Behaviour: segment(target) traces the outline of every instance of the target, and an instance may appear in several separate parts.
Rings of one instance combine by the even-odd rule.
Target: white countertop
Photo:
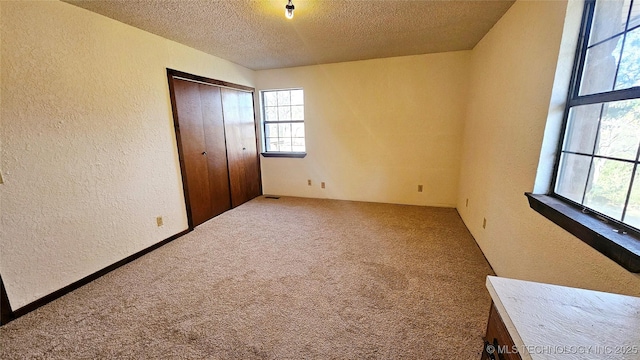
[[[489,276],[486,285],[495,305],[523,360],[587,360],[610,359],[640,360],[640,298],[608,293],[546,284]]]

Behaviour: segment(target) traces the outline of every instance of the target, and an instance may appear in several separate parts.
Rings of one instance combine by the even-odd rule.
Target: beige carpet
[[[40,358],[73,359],[115,358],[136,359],[152,358],[277,359],[479,359],[491,299],[484,286],[485,278],[492,271],[454,209],[282,197],[278,200],[259,198],[203,224],[193,232],[59,299],[0,328],[0,359]]]

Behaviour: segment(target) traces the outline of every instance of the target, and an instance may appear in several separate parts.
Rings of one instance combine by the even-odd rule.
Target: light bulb
[[[294,11],[295,7],[292,2],[292,0],[289,0],[287,5],[285,7],[285,15],[287,19],[292,19],[294,15]]]

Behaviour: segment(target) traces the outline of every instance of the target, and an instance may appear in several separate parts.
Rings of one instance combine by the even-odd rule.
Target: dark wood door
[[[203,128],[204,124],[200,92],[199,84],[173,78],[173,89],[178,122],[176,129],[182,158],[183,178],[185,182],[188,212],[190,212],[193,228],[212,217],[212,206],[209,179],[209,173],[206,154],[206,143]]]
[[[176,132],[178,137],[182,166],[184,186],[186,187],[187,207],[191,221],[192,228],[231,208],[225,144],[225,140],[220,88],[195,82],[172,78],[174,104],[177,118]]]
[[[212,217],[223,213],[231,208],[231,200],[225,136],[223,113],[221,94],[220,88],[209,85],[205,85],[199,84],[202,102],[204,124],[204,131],[206,146],[206,153],[209,175],[209,187],[212,206]]]
[[[253,102],[253,93],[240,91],[222,88],[222,98],[227,148],[227,154],[232,205],[234,207],[261,195],[259,161],[257,149]]]

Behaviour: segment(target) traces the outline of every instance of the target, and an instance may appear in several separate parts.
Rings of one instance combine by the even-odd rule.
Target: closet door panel
[[[208,166],[209,190],[211,195],[212,217],[231,209],[231,201],[224,126],[222,103],[220,88],[208,85],[199,84],[203,114],[203,125],[206,147],[206,157]]]
[[[227,149],[227,154],[232,205],[235,207],[247,201],[243,186],[246,176],[244,172],[243,160],[242,131],[240,115],[238,106],[239,100],[239,91],[235,91],[227,89],[221,89],[223,102],[223,107],[225,130]]]
[[[188,198],[194,228],[198,225],[212,217],[212,204],[210,192],[209,175],[207,157],[203,154],[206,150],[206,143],[203,128],[203,116],[199,84],[178,79],[173,79],[173,85],[178,121],[177,130],[182,149],[183,164],[185,175]]]
[[[253,93],[241,92],[240,97],[240,105],[239,107],[240,115],[243,120],[242,131],[244,151],[243,149],[243,159],[246,178],[245,187],[245,193],[249,200],[261,195],[261,184],[259,164],[259,156],[257,148],[255,120]]]
[[[255,124],[253,116],[253,106],[252,97],[250,93],[222,88],[222,94],[227,150],[232,206],[235,207],[259,195],[259,174],[257,166],[258,161],[256,147]]]

